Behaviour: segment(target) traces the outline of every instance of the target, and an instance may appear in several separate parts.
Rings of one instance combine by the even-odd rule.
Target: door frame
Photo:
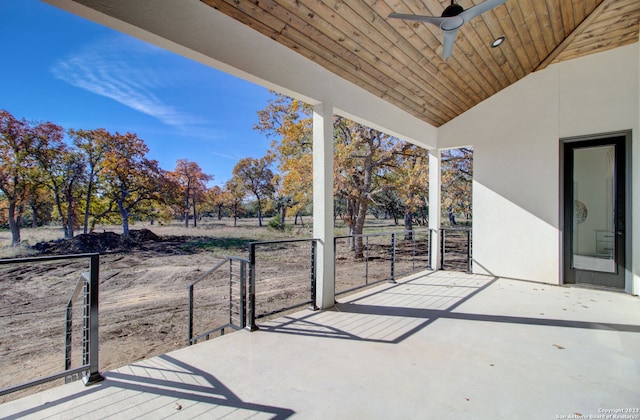
[[[632,241],[632,150],[632,130],[626,130],[579,136],[560,138],[559,147],[559,266],[559,274],[560,284],[576,284],[567,282],[565,276],[565,265],[571,262],[566,261],[566,249],[570,246],[571,238],[566,235],[565,222],[566,213],[565,208],[565,153],[573,143],[591,141],[595,142],[617,137],[623,137],[624,151],[624,172],[625,188],[624,192],[625,200],[624,207],[625,215],[624,230],[625,234],[624,251],[624,288],[615,290],[623,290],[631,293]]]

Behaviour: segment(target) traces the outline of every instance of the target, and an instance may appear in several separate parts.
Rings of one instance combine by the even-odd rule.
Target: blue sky
[[[259,110],[264,109],[271,95],[266,89],[226,74],[35,0],[0,0],[0,50],[3,54],[0,69],[0,109],[6,109],[16,117],[38,122],[50,121],[66,128],[85,129],[104,128],[111,132],[134,132],[150,147],[149,157],[158,160],[163,169],[174,170],[176,160],[182,158],[197,162],[205,172],[215,177],[212,184],[221,185],[230,178],[233,166],[243,157],[262,157],[271,143],[265,135],[253,129]]]

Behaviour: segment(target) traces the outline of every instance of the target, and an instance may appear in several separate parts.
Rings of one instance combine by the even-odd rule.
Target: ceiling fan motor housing
[[[457,16],[464,11],[463,7],[457,4],[454,3],[446,7],[441,16],[442,17],[452,17]]]

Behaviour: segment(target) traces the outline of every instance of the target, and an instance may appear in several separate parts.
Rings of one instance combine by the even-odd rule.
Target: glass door
[[[564,282],[590,284],[616,288],[624,288],[625,226],[625,136],[619,136],[604,139],[573,141],[563,142],[564,162],[564,250]]]

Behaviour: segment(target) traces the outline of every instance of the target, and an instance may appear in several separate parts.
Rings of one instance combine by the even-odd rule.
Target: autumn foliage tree
[[[362,236],[366,216],[373,197],[381,187],[380,181],[385,174],[398,163],[410,145],[395,138],[342,117],[334,116],[334,197],[346,203],[345,221],[350,235],[355,235],[351,245],[357,257],[363,257]],[[255,127],[275,139],[273,146],[279,159],[279,168],[283,174],[282,186],[286,193],[298,202],[305,203],[311,199],[312,191],[312,120],[310,107],[296,100],[277,93],[265,110],[259,112],[259,122]]]
[[[98,181],[104,165],[104,159],[110,143],[111,135],[108,131],[102,128],[91,130],[81,130],[69,129],[69,136],[73,139],[73,143],[83,157],[86,165],[86,184],[84,192],[83,233],[88,233],[89,229],[89,218],[91,214],[91,210]]]
[[[206,183],[214,178],[212,176],[204,173],[200,166],[195,162],[190,161],[186,159],[181,159],[176,162],[175,170],[168,174],[174,179],[179,189],[178,193],[180,197],[179,206],[184,216],[185,227],[189,228],[189,214],[190,208],[193,212],[193,226],[197,227],[197,205],[205,199],[204,196],[207,188]]]
[[[283,201],[287,199],[287,204],[296,215],[305,210],[312,201],[313,170],[312,163],[312,128],[311,107],[303,102],[293,99],[281,94],[274,94],[274,98],[270,101],[265,109],[258,112],[259,121],[254,128],[264,133],[273,140],[271,147],[278,161],[279,179],[276,193]]]
[[[148,159],[146,156],[149,151],[148,146],[135,134],[131,133],[121,134],[117,133],[110,138],[110,146],[105,155],[103,174],[104,179],[103,194],[114,204],[121,218],[123,233],[123,237],[128,237],[130,217],[135,214],[137,210],[143,209],[147,201],[162,201],[162,195],[166,175],[160,168],[157,161]]]
[[[472,205],[473,156],[473,150],[470,148],[449,149],[442,153],[441,160],[442,176],[441,174],[442,190],[442,206],[443,212],[447,212],[451,223],[455,222],[454,214],[463,214],[467,220],[471,219]]]
[[[347,213],[345,218],[349,235],[354,235],[351,246],[357,258],[363,258],[363,247],[362,236],[369,206],[373,196],[381,187],[380,182],[386,173],[396,167],[411,147],[411,145],[374,129],[362,125],[342,117],[334,117],[335,155],[335,169],[334,173],[335,191],[336,196],[341,197],[347,201]]]
[[[41,182],[51,190],[55,201],[56,208],[64,233],[64,237],[68,239],[74,237],[74,224],[77,223],[76,216],[78,208],[78,191],[84,176],[85,163],[83,155],[69,148],[64,142],[64,128],[51,123],[44,123],[34,127],[33,155],[37,161],[42,178]]]
[[[7,218],[12,237],[11,246],[19,246],[21,239],[19,218],[20,214],[19,207],[24,204],[25,196],[32,182],[30,176],[35,169],[36,163],[31,153],[32,149],[33,139],[31,126],[24,119],[20,120],[16,118],[6,110],[0,110],[0,189],[7,200]]]
[[[271,156],[267,156],[257,159],[251,157],[242,159],[233,167],[233,178],[235,186],[245,191],[246,194],[250,194],[256,199],[258,214],[258,224],[262,227],[263,210],[267,200],[274,194],[274,188],[272,182],[274,175],[270,167],[272,160]]]
[[[229,192],[230,202],[230,207],[234,221],[234,227],[238,226],[237,225],[237,219],[242,216],[244,210],[243,206],[243,202],[246,195],[246,191],[244,187],[239,182],[237,178],[233,177],[225,184],[225,189]]]
[[[208,189],[205,193],[205,201],[207,208],[211,209],[216,215],[218,220],[222,219],[225,209],[232,209],[233,205],[233,196],[230,191],[226,188],[221,187],[216,185]]]

